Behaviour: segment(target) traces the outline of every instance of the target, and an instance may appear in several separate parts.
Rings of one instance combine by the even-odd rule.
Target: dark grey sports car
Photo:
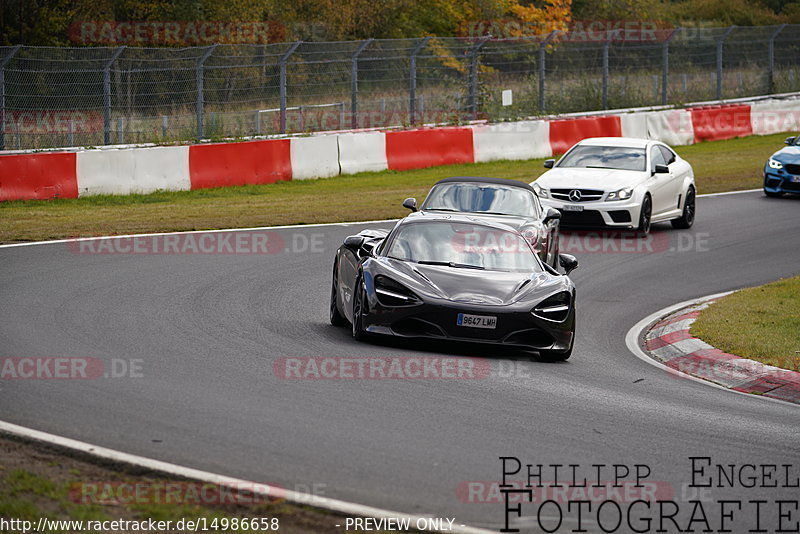
[[[575,323],[575,287],[568,276],[543,263],[520,233],[509,226],[468,215],[424,212],[416,216],[403,219],[390,231],[368,230],[347,238],[337,251],[333,268],[330,304],[330,322],[335,325],[351,324],[353,337],[360,340],[371,334],[477,342],[537,350],[545,360],[566,360],[572,353]],[[577,259],[568,255],[560,255],[560,264],[567,273],[577,267]]]
[[[418,209],[422,212],[457,212],[466,213],[508,225],[521,233],[530,243],[543,262],[557,269],[559,258],[559,222],[562,214],[554,208],[544,208],[533,188],[529,184],[515,180],[483,177],[451,177],[440,180],[432,187],[423,203]],[[413,212],[417,212],[417,200],[409,197],[402,204]]]

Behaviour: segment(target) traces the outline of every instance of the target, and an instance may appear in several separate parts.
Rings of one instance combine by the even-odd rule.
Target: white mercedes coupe
[[[544,165],[549,170],[531,184],[545,207],[554,207],[562,213],[560,226],[585,227],[608,227],[635,229],[645,234],[649,232],[652,223],[671,221],[673,228],[690,228],[694,222],[696,189],[692,167],[669,147],[659,141],[621,137],[617,138],[590,138],[580,141],[566,152],[557,163],[554,159],[545,160]]]

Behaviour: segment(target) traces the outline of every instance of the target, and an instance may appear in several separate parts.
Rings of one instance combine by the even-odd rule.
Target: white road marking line
[[[737,194],[758,192],[762,192],[763,190],[761,187],[756,189],[742,190],[736,191],[732,191],[715,193],[703,194],[697,195],[698,198],[703,197],[712,197],[725,196]]]
[[[120,235],[100,236],[83,237],[53,240],[6,244],[0,245],[0,248],[6,248],[26,246],[99,240],[163,236],[187,234],[198,234],[272,230],[337,226],[347,226],[367,224],[379,224],[396,222],[399,219],[388,219],[386,220],[356,221],[352,222],[323,223],[256,227],[234,228],[203,230],[148,233]]]
[[[144,457],[106,448],[5,422],[0,420],[0,431],[69,449],[112,461],[139,466],[159,472],[229,487],[233,489],[245,487],[249,490],[268,497],[271,489],[288,501],[320,508],[347,515],[381,518],[399,518],[408,519],[413,522],[425,516],[406,514],[330,498],[279,488],[271,488],[265,484],[247,481]],[[465,526],[456,528],[447,532],[457,532],[465,534],[486,534],[494,531]],[[266,487],[266,491],[256,491],[261,487]]]

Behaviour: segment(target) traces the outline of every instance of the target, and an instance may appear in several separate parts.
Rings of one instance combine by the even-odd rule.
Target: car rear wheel
[[[361,278],[359,276],[354,287],[353,309],[352,330],[352,335],[355,340],[359,341],[363,340],[367,337],[367,333],[364,329],[363,322],[364,305],[366,300],[365,292]]]
[[[693,224],[696,212],[695,191],[691,186],[687,192],[684,204],[683,212],[680,218],[671,221],[672,226],[677,229],[689,229]]]
[[[555,243],[553,247],[553,254],[552,258],[551,265],[554,269],[558,270],[559,266],[560,242],[560,232],[557,232],[553,235],[553,239]]]
[[[651,222],[652,202],[650,196],[646,195],[643,200],[640,212],[638,231],[644,234],[648,234],[650,231]]]
[[[783,196],[783,192],[775,192],[767,191],[765,188],[764,192],[767,197],[778,198]]]
[[[347,324],[347,320],[341,313],[338,308],[338,270],[336,262],[334,262],[330,302],[330,308],[329,312],[330,318],[330,323],[334,326],[343,326]]]

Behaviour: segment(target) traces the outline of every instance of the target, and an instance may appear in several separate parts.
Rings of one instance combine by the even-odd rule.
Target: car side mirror
[[[561,212],[554,208],[548,207],[543,220],[543,223],[546,224],[554,220],[561,220]]]
[[[668,166],[666,165],[660,164],[656,164],[654,170],[654,174],[668,174],[670,171]]]
[[[546,159],[543,164],[544,168],[550,169],[554,167],[555,163],[555,159]]]
[[[417,210],[417,202],[415,198],[407,198],[403,201],[402,206],[414,212],[418,211]]]
[[[796,139],[796,137],[792,136],[791,137],[787,137],[785,140],[785,144],[788,145],[793,145]]]
[[[573,256],[568,254],[559,254],[559,264],[564,270],[567,275],[578,267],[579,264],[577,259]]]
[[[344,247],[354,252],[358,252],[362,248],[366,238],[360,235],[355,235],[346,237],[343,243]]]

